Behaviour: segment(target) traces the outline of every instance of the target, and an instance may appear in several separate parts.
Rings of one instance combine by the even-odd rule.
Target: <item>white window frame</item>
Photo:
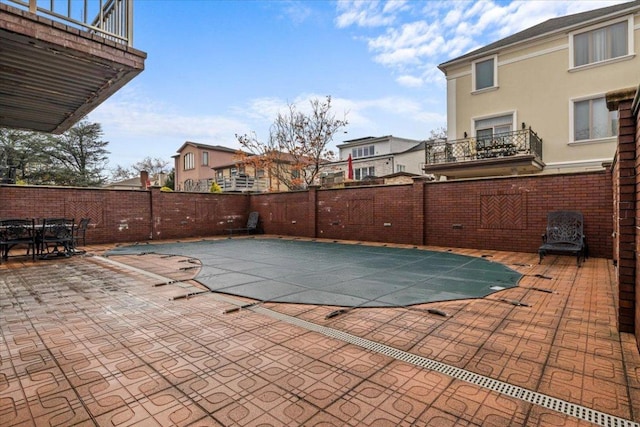
[[[592,100],[602,98],[606,99],[604,93],[599,93],[586,96],[570,99],[569,106],[569,144],[582,144],[602,142],[607,142],[613,139],[617,138],[617,133],[610,136],[599,138],[591,138],[576,140],[575,137],[575,104],[579,102]],[[608,113],[613,114],[617,116],[617,111]],[[620,120],[616,116],[613,120]]]
[[[634,38],[634,24],[633,15],[631,15],[626,17],[591,26],[586,28],[575,31],[569,34],[569,70],[574,71],[586,69],[624,60],[632,59],[635,55]],[[575,66],[574,37],[576,36],[614,25],[627,20],[627,54],[621,56],[610,58],[600,61],[579,65]]]
[[[481,58],[472,62],[472,93],[480,93],[484,92],[498,89],[498,55],[494,55]],[[477,64],[482,63],[489,60],[493,60],[493,82],[492,86],[481,88],[477,88],[476,69]]]
[[[358,181],[362,180],[364,177],[369,176],[375,176],[375,166],[365,166],[367,167],[354,168],[354,179]]]
[[[183,167],[185,171],[187,170],[191,170],[195,169],[195,157],[194,153],[190,152],[186,153],[185,154],[183,160]]]
[[[471,137],[476,138],[477,130],[476,124],[478,121],[497,118],[500,117],[507,116],[511,115],[512,119],[512,123],[511,130],[512,132],[516,130],[517,118],[517,112],[515,110],[509,111],[500,113],[483,116],[473,117],[471,118],[471,122],[470,129],[472,129]]]
[[[352,158],[360,158],[371,157],[375,155],[375,146],[373,145],[367,145],[365,146],[361,146],[352,148]]]

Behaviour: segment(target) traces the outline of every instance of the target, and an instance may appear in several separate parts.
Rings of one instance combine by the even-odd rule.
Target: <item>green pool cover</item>
[[[109,251],[107,256],[149,253],[184,256],[197,259],[203,264],[196,279],[212,291],[241,296],[263,301],[356,307],[382,307],[405,306],[429,302],[483,297],[499,290],[517,286],[521,274],[503,265],[486,259],[435,251],[283,239],[228,239],[193,242],[125,246]]]

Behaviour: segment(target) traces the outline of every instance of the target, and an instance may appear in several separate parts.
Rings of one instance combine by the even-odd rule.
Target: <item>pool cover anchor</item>
[[[497,300],[497,301],[503,302],[516,306],[528,307],[532,307],[532,305],[528,303],[516,300],[511,300],[503,298]]]
[[[533,290],[546,293],[554,294],[558,293],[557,292],[551,289],[546,288],[534,287],[520,287],[523,289]]]
[[[206,291],[191,292],[183,295],[179,295],[171,298],[172,301],[183,299],[188,299],[192,297],[204,294],[210,293],[213,291],[208,290]]]
[[[256,302],[242,305],[227,309],[223,311],[223,314],[228,314],[237,312],[243,309],[249,308],[258,305],[262,303],[262,301],[258,301],[260,302]]]

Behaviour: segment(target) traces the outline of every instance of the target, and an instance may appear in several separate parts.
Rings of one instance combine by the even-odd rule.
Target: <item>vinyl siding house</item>
[[[175,191],[185,191],[208,192],[212,183],[215,178],[215,173],[213,168],[233,162],[239,150],[217,145],[214,146],[187,141],[177,150],[177,154],[173,156],[174,160],[175,174]]]
[[[345,142],[336,146],[339,150],[339,161],[329,163],[322,167],[321,176],[332,183],[340,183],[347,179],[348,173],[348,158],[351,154],[353,169],[353,180],[358,181],[372,177],[381,177],[398,173],[423,174],[422,168],[424,164],[424,142],[416,140],[396,137],[391,135],[379,137],[367,137],[345,141]]]
[[[536,173],[555,173],[603,169],[603,163],[612,161],[616,145],[617,113],[608,111],[605,100],[607,92],[636,86],[640,73],[640,60],[636,51],[640,45],[640,0],[552,19],[439,65],[447,80],[447,122],[448,139],[426,143],[424,171],[449,178],[458,178]]]

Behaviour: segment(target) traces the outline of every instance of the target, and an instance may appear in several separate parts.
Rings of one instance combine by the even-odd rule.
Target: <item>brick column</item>
[[[308,187],[308,202],[307,209],[308,211],[307,216],[306,225],[309,235],[309,237],[316,238],[318,237],[317,219],[318,205],[318,189],[321,187],[316,185],[312,185]]]
[[[422,177],[413,178],[413,243],[416,245],[425,245],[425,240],[424,232],[425,228],[425,184],[426,178]]]
[[[619,115],[618,142],[616,157],[614,161],[614,171],[612,175],[614,192],[614,227],[615,232],[614,241],[615,248],[613,253],[617,255],[617,276],[619,297],[618,318],[618,331],[635,333],[638,338],[638,324],[636,311],[640,310],[636,303],[638,291],[636,282],[637,270],[636,250],[637,234],[636,220],[637,210],[636,203],[637,193],[636,170],[637,166],[636,145],[636,121],[632,116],[632,104],[636,92],[634,88],[607,93],[606,97],[609,110],[613,111],[617,110]]]

